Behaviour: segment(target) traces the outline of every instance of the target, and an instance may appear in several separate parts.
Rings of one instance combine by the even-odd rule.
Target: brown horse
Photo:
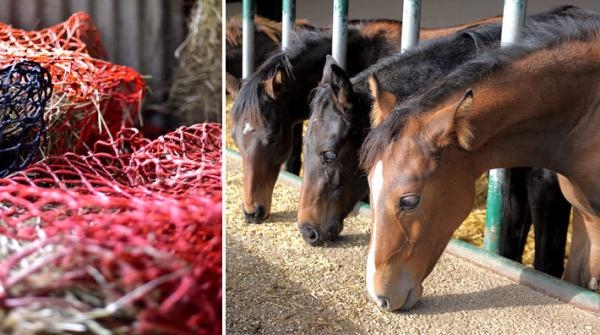
[[[244,211],[248,222],[260,223],[269,216],[273,189],[281,164],[289,158],[292,150],[293,143],[300,143],[295,138],[302,135],[298,130],[302,121],[307,119],[309,114],[308,96],[310,92],[319,82],[327,54],[331,54],[331,34],[325,31],[307,31],[292,35],[294,41],[288,50],[273,55],[241,86],[231,111],[231,115],[233,123],[232,136],[242,156],[244,171]],[[400,47],[400,37],[396,32],[402,30],[400,22],[387,20],[367,20],[354,22],[348,26],[348,45],[347,74],[353,75],[365,69],[380,59],[398,52]],[[425,38],[437,35],[436,30],[430,29],[421,35]],[[487,20],[491,22],[498,22],[498,16]],[[395,22],[396,29],[389,28],[392,22]],[[461,25],[453,28],[457,31],[466,25]],[[294,172],[299,171],[299,164]]]
[[[568,19],[551,26],[541,26],[537,36],[522,39],[517,45],[485,53],[466,63],[445,78],[432,85],[428,91],[397,106],[387,118],[380,116],[374,119],[386,119],[370,132],[362,148],[362,165],[369,173],[373,222],[367,264],[366,278],[369,295],[385,310],[410,309],[422,294],[422,281],[432,270],[454,231],[468,214],[473,204],[475,180],[488,169],[527,166],[545,167],[559,172],[562,192],[576,210],[576,222],[571,253],[564,278],[568,281],[593,289],[597,288],[600,274],[600,183],[597,178],[600,167],[600,134],[597,130],[600,123],[600,16],[592,12],[583,20]]]

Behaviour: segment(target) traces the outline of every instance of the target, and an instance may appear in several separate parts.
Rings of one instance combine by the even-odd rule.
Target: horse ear
[[[473,93],[471,89],[468,89],[465,93],[463,97],[459,102],[455,109],[454,116],[454,130],[459,144],[462,148],[466,150],[470,150],[474,136],[472,132],[468,117],[473,107]]]
[[[350,96],[352,91],[352,85],[349,78],[347,74],[342,68],[335,64],[331,64],[331,78],[330,85],[339,106],[344,109],[349,108],[351,104],[350,100]]]
[[[236,98],[239,93],[242,83],[242,81],[238,78],[237,78],[228,72],[226,72],[226,90],[229,95],[234,99]]]
[[[471,89],[468,89],[455,107],[443,109],[437,112],[425,119],[425,130],[424,134],[440,148],[448,145],[452,139],[452,135],[454,134],[461,148],[470,151],[473,139],[473,134],[468,120],[468,116],[473,106],[473,93]]]
[[[395,95],[392,93],[383,89],[379,82],[378,78],[374,74],[370,74],[368,78],[369,87],[372,95],[374,99],[374,102],[371,114],[371,124],[373,127],[378,125],[386,119],[391,112],[397,100]]]
[[[276,69],[271,77],[264,81],[265,90],[268,96],[273,99],[277,99],[281,95],[286,79],[286,74],[284,70],[281,65],[277,65]]]
[[[327,55],[326,57],[326,61],[323,69],[323,73],[320,84],[321,83],[322,84],[331,82],[332,70],[332,65],[337,65],[336,61],[335,60],[331,55]]]

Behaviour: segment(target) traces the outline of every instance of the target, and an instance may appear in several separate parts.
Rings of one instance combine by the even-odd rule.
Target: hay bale
[[[168,104],[174,111],[175,116],[185,125],[203,122],[221,122],[221,50],[222,46],[221,35],[221,0],[199,0],[194,8],[189,23],[189,33],[185,40],[178,48],[175,53],[176,58],[179,59],[179,65],[175,72],[173,83],[170,90]]]

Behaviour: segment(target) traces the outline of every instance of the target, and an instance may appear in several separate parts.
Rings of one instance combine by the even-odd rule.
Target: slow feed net
[[[137,319],[135,330],[142,333],[156,331],[171,334],[219,334],[221,313],[221,128],[218,124],[201,124],[183,128],[152,141],[145,139],[134,129],[122,129],[115,141],[98,142],[92,153],[82,156],[69,153],[49,158],[0,181],[0,232],[10,241],[2,252],[11,254],[0,261],[0,303],[12,309],[9,318],[19,319],[17,325],[37,323],[47,329],[63,330],[60,326],[113,328],[128,324],[127,320]],[[51,307],[55,314],[44,318],[44,311]]]
[[[23,149],[23,158],[10,160],[11,175],[0,179],[0,309],[0,333],[183,334],[221,334],[221,125],[201,124],[179,129],[150,142],[135,129],[129,127],[138,116],[144,85],[140,75],[132,69],[97,59],[106,55],[97,31],[87,15],[78,13],[63,23],[41,31],[25,32],[0,23],[0,69],[20,69],[17,75],[5,77],[0,72],[0,85],[13,81],[0,95],[0,164],[8,164],[3,149]],[[10,158],[21,157],[12,151]],[[13,104],[2,105],[7,98]],[[45,111],[41,104],[47,100]]]
[[[0,177],[3,177],[15,171],[21,170],[34,161],[39,156],[39,149],[46,131],[46,126],[43,118],[44,109],[52,91],[49,73],[38,64],[31,62],[19,62],[0,70]]]
[[[39,63],[50,72],[53,85],[53,93],[44,113],[49,135],[43,150],[46,154],[58,154],[70,151],[80,153],[86,153],[95,141],[113,137],[121,128],[132,126],[139,114],[144,85],[141,75],[131,68],[113,64],[97,58],[106,58],[106,52],[100,41],[100,35],[88,15],[83,13],[76,13],[63,23],[38,31],[26,31],[17,29],[5,24],[0,24],[0,69],[26,59]]]

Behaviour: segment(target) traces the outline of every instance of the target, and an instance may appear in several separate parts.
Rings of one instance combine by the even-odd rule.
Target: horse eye
[[[331,151],[326,151],[322,153],[321,154],[323,162],[327,163],[331,163],[332,162],[337,158],[337,154],[335,152]]]
[[[399,209],[402,210],[409,210],[413,209],[417,207],[420,201],[420,196],[414,195],[411,195],[407,196],[401,197],[399,204]]]

